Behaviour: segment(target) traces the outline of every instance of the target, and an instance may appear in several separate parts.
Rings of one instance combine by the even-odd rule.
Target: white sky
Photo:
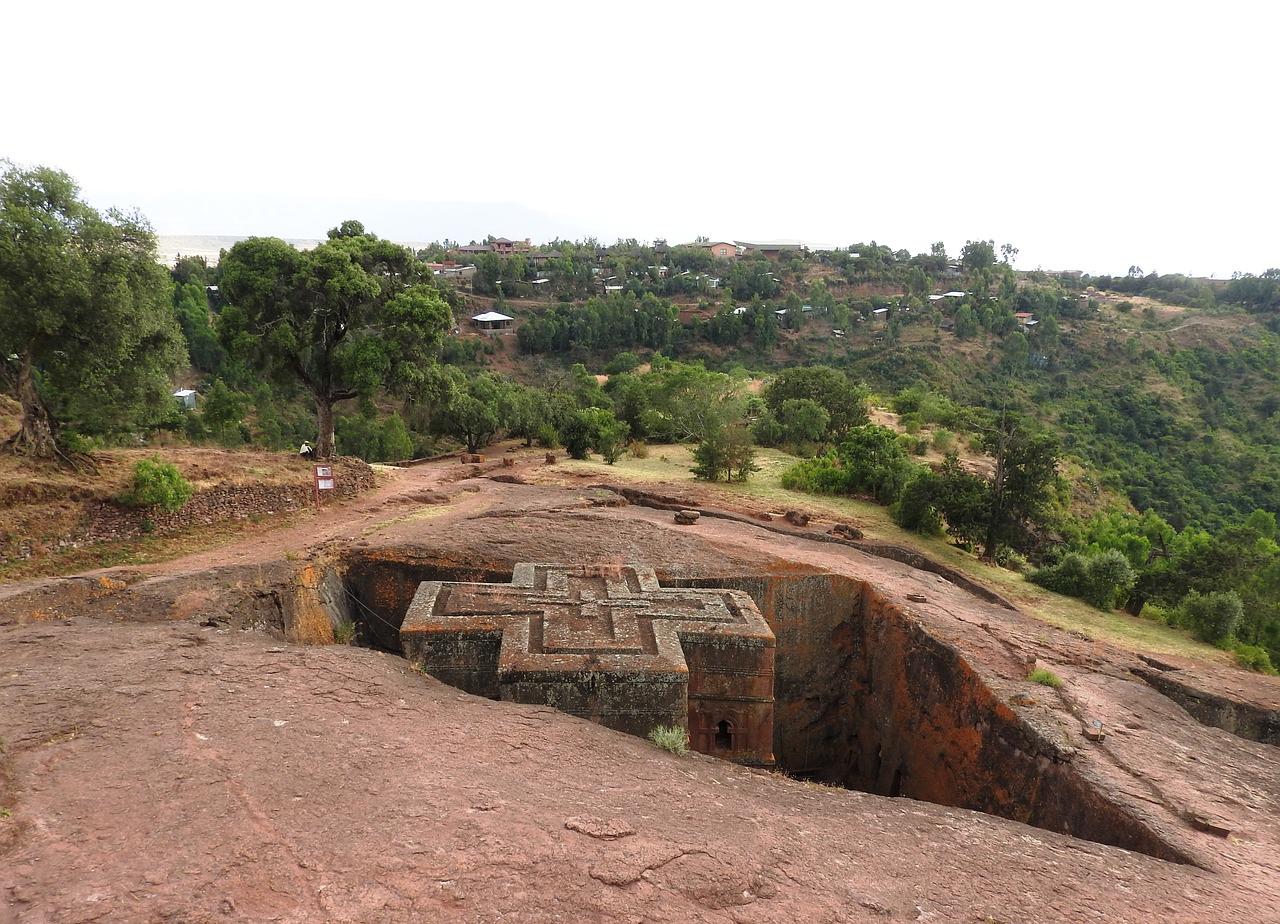
[[[552,236],[785,239],[840,245],[872,239],[917,252],[942,239],[954,254],[968,237],[1010,241],[1022,249],[1016,265],[1121,273],[1133,262],[1150,271],[1225,275],[1280,266],[1280,187],[1277,183],[1280,11],[1274,2],[776,3],[345,2],[92,3],[10,0],[0,12],[0,158],[59,166],[77,178],[94,205],[138,206],[162,233],[316,236],[349,216],[394,239]]]

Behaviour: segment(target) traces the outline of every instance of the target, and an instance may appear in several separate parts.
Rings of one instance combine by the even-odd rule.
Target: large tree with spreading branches
[[[186,357],[170,302],[171,281],[157,261],[155,236],[143,217],[112,210],[101,214],[80,199],[78,187],[66,173],[45,167],[23,168],[7,164],[0,178],[0,378],[21,404],[21,426],[3,442],[4,450],[28,456],[73,461],[61,435],[67,425],[86,433],[119,433],[155,424],[172,409],[168,374]]]
[[[367,233],[358,222],[348,221],[329,232],[329,239],[309,251],[300,251],[278,238],[251,238],[234,245],[221,262],[220,290],[227,304],[219,318],[219,333],[225,346],[265,375],[302,384],[314,399],[317,416],[317,457],[330,459],[334,450],[334,405],[339,401],[372,394],[380,388],[411,395],[420,384],[452,320],[451,311],[431,281],[428,270],[410,250]]]

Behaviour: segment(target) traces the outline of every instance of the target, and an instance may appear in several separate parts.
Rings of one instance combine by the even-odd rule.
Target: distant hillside
[[[229,248],[238,242],[247,239],[250,235],[168,235],[162,234],[157,236],[158,244],[158,255],[161,262],[167,266],[173,266],[178,256],[202,256],[212,265],[216,265],[221,251]],[[299,249],[309,249],[320,243],[320,239],[284,239]],[[427,246],[427,242],[397,241],[416,250]]]
[[[171,267],[179,256],[202,256],[212,265],[217,263],[221,251],[229,248],[238,242],[246,239],[248,235],[235,236],[231,235],[158,235],[158,254],[161,262]],[[319,239],[288,239],[289,243],[300,249],[310,249],[319,243]]]

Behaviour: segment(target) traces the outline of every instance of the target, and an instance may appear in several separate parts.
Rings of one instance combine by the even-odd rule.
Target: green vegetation
[[[329,232],[329,239],[310,251],[300,252],[276,238],[251,238],[232,247],[220,264],[221,291],[229,302],[219,318],[220,337],[231,355],[241,358],[263,376],[302,385],[314,399],[317,416],[317,457],[330,458],[335,450],[334,405],[339,401],[372,395],[381,387],[406,397],[422,384],[423,368],[434,356],[450,323],[450,311],[437,290],[428,283],[429,273],[409,250],[365,232],[363,226],[350,220]]]
[[[1053,672],[1045,668],[1035,668],[1029,674],[1027,679],[1031,682],[1057,689],[1063,687],[1063,682],[1061,678]]]
[[[174,464],[154,459],[138,461],[135,465],[132,488],[120,499],[126,504],[141,507],[158,507],[169,512],[175,512],[183,507],[194,493],[194,489]]]
[[[342,619],[334,626],[333,631],[335,643],[341,645],[349,645],[354,641],[356,634],[356,625],[352,620],[346,619]]]
[[[182,336],[174,316],[167,273],[155,261],[155,236],[142,218],[112,211],[104,216],[81,201],[75,183],[64,173],[46,168],[8,168],[0,177],[0,380],[9,380],[22,409],[19,429],[2,444],[5,450],[39,458],[59,456],[70,463],[64,431],[107,436],[160,425],[173,409],[168,392],[169,375],[182,359]]]
[[[670,726],[660,725],[652,729],[649,735],[649,740],[657,746],[679,756],[683,756],[689,752],[689,739],[687,731],[679,726]]]
[[[290,449],[311,440],[322,457],[338,452],[387,462],[461,447],[475,453],[502,437],[566,450],[583,465],[594,453],[616,472],[673,471],[743,495],[810,502],[908,531],[893,536],[969,569],[1008,592],[1112,633],[1170,644],[1214,644],[1251,669],[1267,670],[1280,655],[1280,269],[1217,283],[1132,269],[1123,277],[1015,272],[1016,246],[969,240],[955,258],[939,243],[919,255],[870,241],[835,250],[720,259],[700,245],[558,241],[508,254],[465,252],[437,243],[415,254],[347,220],[310,252],[270,237],[243,240],[214,265],[181,257],[168,275],[155,264],[154,240],[143,219],[89,209],[68,177],[54,170],[8,168],[0,181],[0,380],[20,401],[21,419],[7,449],[75,464],[98,447],[159,441]],[[454,324],[486,299],[517,318],[515,338],[479,336]],[[424,261],[449,258],[475,265],[471,295],[437,281]],[[197,388],[197,407],[181,409],[169,394],[178,384]],[[151,474],[160,504],[172,503],[181,489]]]

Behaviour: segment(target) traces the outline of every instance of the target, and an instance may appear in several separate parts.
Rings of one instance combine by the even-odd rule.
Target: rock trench
[[[1033,726],[996,695],[954,647],[928,633],[916,618],[864,582],[829,574],[720,575],[675,579],[658,572],[664,586],[721,587],[750,594],[777,636],[774,750],[779,771],[817,782],[887,796],[899,796],[979,811],[1181,864],[1195,861],[1099,792],[1073,766],[1074,750],[1050,730]],[[420,549],[354,549],[339,565],[343,593],[326,595],[342,611],[334,616],[356,622],[362,644],[400,655],[398,627],[419,584],[427,580],[507,582],[512,571],[499,565],[437,557]]]

